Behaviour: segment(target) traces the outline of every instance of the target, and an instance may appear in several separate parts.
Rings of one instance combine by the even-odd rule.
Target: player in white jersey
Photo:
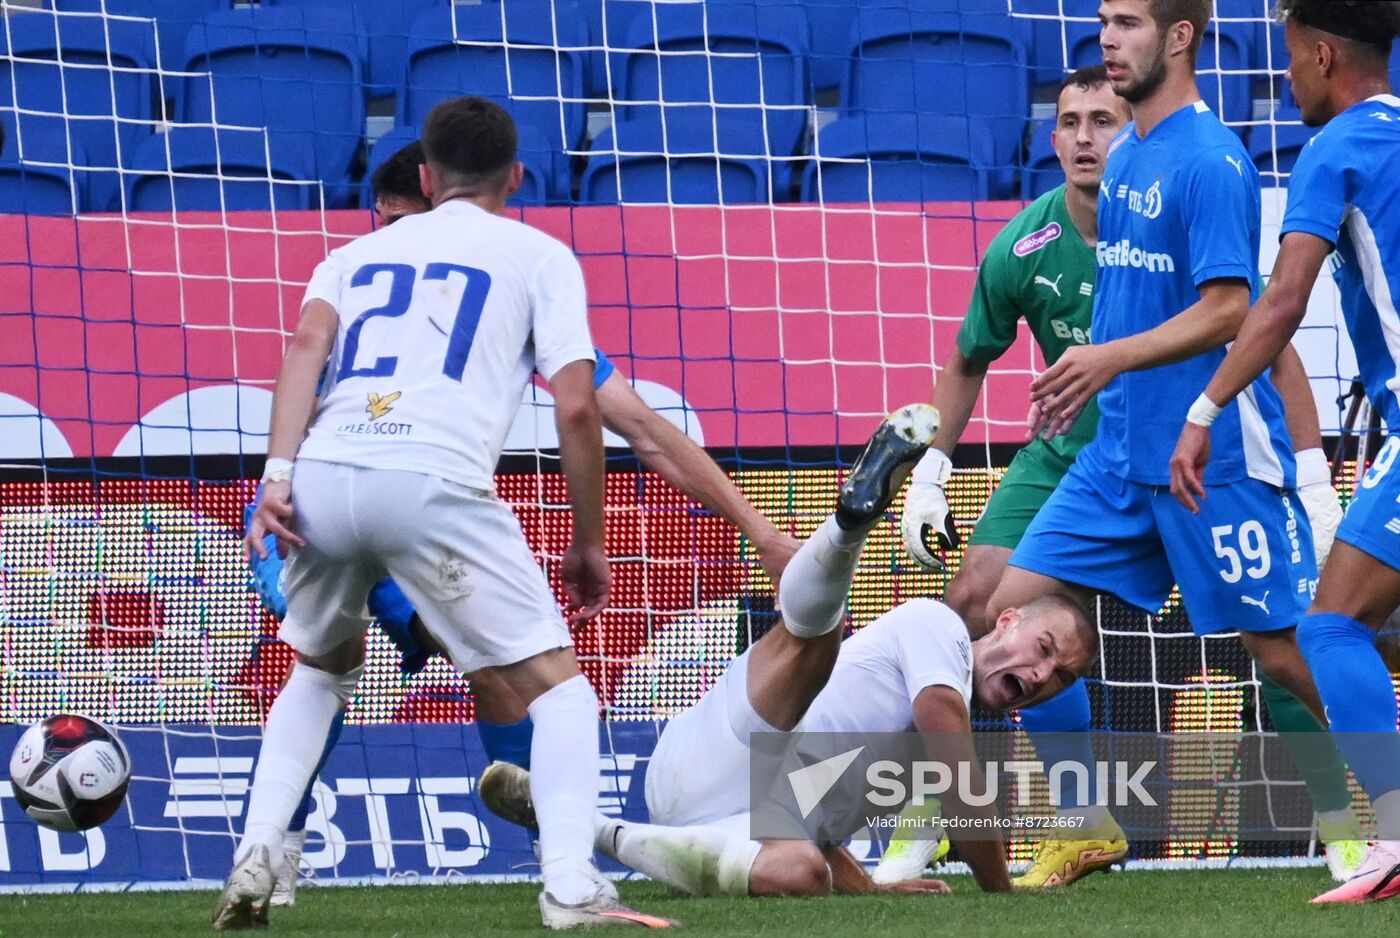
[[[597,847],[603,853],[678,890],[695,895],[824,895],[832,892],[947,891],[937,880],[910,880],[885,886],[875,884],[840,842],[864,825],[864,818],[843,802],[823,834],[824,845],[797,839],[752,839],[748,784],[752,734],[796,731],[857,734],[920,731],[932,757],[946,764],[974,762],[969,715],[973,701],[998,711],[1025,706],[1057,694],[1094,661],[1098,633],[1083,607],[1060,595],[1004,611],[984,637],[972,642],[963,621],[943,603],[919,599],[892,610],[843,643],[839,636],[847,595],[862,545],[913,464],[931,441],[937,410],[922,404],[902,408],[881,425],[841,492],[837,510],[795,554],[779,587],[783,621],[738,658],[697,704],[668,723],[651,758],[646,783],[649,825],[599,817]],[[1002,840],[980,836],[959,840],[960,850],[983,890],[1011,890]],[[514,821],[530,820],[523,784],[517,798],[488,799],[488,806]],[[944,803],[956,817],[985,820],[996,809],[963,804],[955,792]],[[521,779],[524,770],[504,768]]]
[[[265,735],[242,841],[214,916],[216,929],[264,924],[283,832],[316,765],[331,720],[356,687],[364,656],[364,598],[375,581],[390,574],[408,596],[430,636],[467,670],[491,666],[526,704],[535,727],[531,762],[542,770],[533,790],[541,830],[542,918],[548,927],[621,923],[662,926],[670,923],[626,910],[592,863],[593,809],[599,786],[596,696],[578,668],[566,624],[509,508],[493,492],[494,467],[527,380],[539,372],[554,392],[562,464],[573,510],[573,538],[560,568],[576,622],[588,620],[606,605],[610,576],[603,548],[601,428],[593,386],[594,357],[580,265],[564,244],[503,215],[506,200],[520,185],[514,123],[500,106],[480,98],[457,98],[436,106],[424,123],[422,189],[435,208],[349,243],[333,253],[315,270],[274,396],[263,496],[247,535],[249,549],[259,552],[269,531],[289,553],[285,581],[288,610],[279,635],[297,651],[297,669],[318,678],[280,694],[274,706],[300,715]]]

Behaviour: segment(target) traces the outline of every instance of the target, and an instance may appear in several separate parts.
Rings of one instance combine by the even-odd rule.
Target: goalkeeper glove
[[[1331,482],[1331,469],[1321,448],[1315,448],[1297,452],[1297,491],[1312,527],[1315,553],[1318,570],[1322,569],[1327,559],[1343,514],[1338,495]]]
[[[901,532],[906,549],[921,566],[933,572],[945,572],[947,567],[939,552],[957,548],[961,540],[954,523],[943,488],[950,476],[952,467],[948,456],[940,450],[931,448],[914,468],[901,519]]]

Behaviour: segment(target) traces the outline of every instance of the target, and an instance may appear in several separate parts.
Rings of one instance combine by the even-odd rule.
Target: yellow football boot
[[[1013,885],[1020,889],[1047,888],[1068,885],[1096,871],[1105,869],[1126,859],[1129,846],[1124,833],[1112,816],[1105,815],[1104,819],[1094,828],[1078,831],[1065,831],[1063,836],[1048,838],[1037,844],[1033,860],[1023,875],[1013,879]]]

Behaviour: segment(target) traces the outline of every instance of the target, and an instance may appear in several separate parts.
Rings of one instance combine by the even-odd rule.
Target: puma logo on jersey
[[[1052,281],[1041,275],[1036,275],[1034,279],[1034,284],[1047,286],[1054,292],[1057,297],[1061,297],[1061,293],[1059,287],[1059,283],[1063,276],[1063,272]]]
[[[368,401],[365,411],[370,414],[371,420],[377,420],[385,416],[392,410],[392,406],[401,396],[402,392],[396,391],[382,397],[378,393],[370,392],[366,395]]]
[[[1225,157],[1226,161],[1232,165],[1240,176],[1243,177],[1243,162],[1232,157],[1227,154]]]
[[[1247,595],[1241,595],[1240,599],[1242,603],[1260,608],[1266,615],[1270,614],[1267,604],[1267,598],[1270,591],[1266,590],[1262,598],[1257,600]]]

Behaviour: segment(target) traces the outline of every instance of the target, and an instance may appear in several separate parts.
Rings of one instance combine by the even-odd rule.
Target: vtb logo
[[[365,409],[370,416],[372,420],[377,420],[385,416],[392,410],[392,406],[401,396],[402,391],[396,391],[382,397],[374,392],[368,392],[367,397],[368,404]]]

